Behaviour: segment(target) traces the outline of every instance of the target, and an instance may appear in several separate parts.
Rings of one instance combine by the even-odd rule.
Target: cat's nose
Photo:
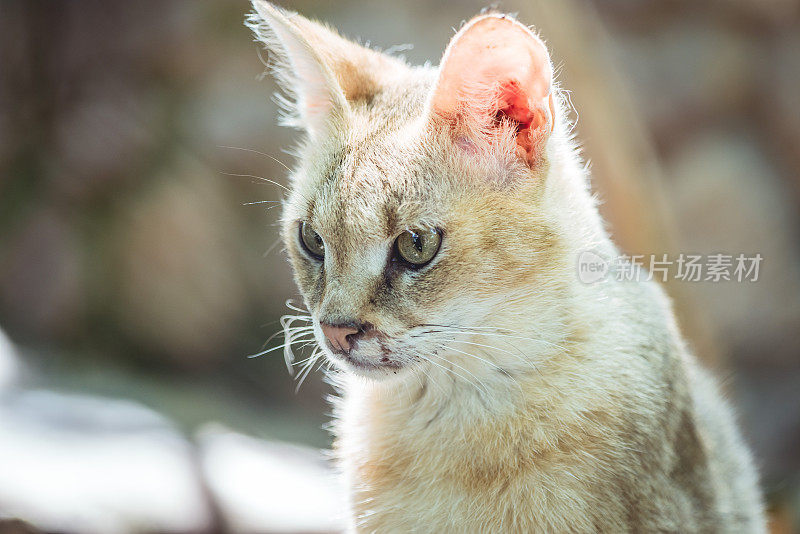
[[[351,348],[353,337],[360,333],[362,330],[351,323],[335,325],[325,323],[321,323],[321,327],[324,335],[328,340],[334,349],[341,352],[348,353]]]

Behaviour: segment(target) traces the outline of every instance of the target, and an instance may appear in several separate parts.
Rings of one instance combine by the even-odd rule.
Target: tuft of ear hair
[[[406,65],[398,59],[367,48],[342,37],[333,29],[263,0],[253,0],[254,12],[248,16],[247,24],[269,52],[273,74],[288,97],[283,103],[288,115],[283,119],[286,124],[304,129],[313,137],[318,137],[336,118],[347,118],[351,105],[362,101],[368,102],[381,88],[388,79],[402,69],[407,69]]]
[[[474,143],[500,144],[511,135],[514,144],[509,149],[529,167],[535,166],[539,160],[554,125],[553,72],[549,55],[543,42],[525,26],[509,15],[491,13],[477,16],[466,24],[452,39],[443,56],[438,80],[430,101],[431,120],[437,123],[444,122],[456,138]]]

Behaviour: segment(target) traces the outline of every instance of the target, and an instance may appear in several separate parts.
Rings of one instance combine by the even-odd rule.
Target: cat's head
[[[513,18],[497,14],[482,14],[465,25],[449,43],[439,68],[408,66],[400,59],[364,47],[343,38],[329,28],[259,0],[249,24],[269,49],[275,72],[287,93],[288,121],[305,130],[283,215],[283,236],[301,292],[312,316],[316,338],[331,360],[347,370],[370,377],[403,376],[406,369],[444,367],[464,376],[485,359],[499,369],[519,364],[518,346],[538,341],[544,351],[563,336],[564,304],[573,273],[570,253],[582,232],[574,204],[588,202],[582,173],[577,172],[546,46],[534,33]]]

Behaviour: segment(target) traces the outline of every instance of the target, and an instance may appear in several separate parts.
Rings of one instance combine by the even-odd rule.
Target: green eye
[[[311,225],[304,221],[300,225],[300,240],[307,252],[314,257],[318,259],[324,258],[325,250],[324,242],[317,232],[312,229]]]
[[[396,241],[396,253],[403,260],[415,267],[420,267],[431,261],[435,256],[440,248],[441,240],[441,232],[435,229],[417,229],[413,230],[407,230],[399,235]]]

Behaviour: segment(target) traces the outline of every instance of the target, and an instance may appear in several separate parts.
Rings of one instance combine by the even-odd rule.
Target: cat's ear
[[[430,102],[431,118],[436,121],[445,121],[456,136],[466,141],[495,143],[508,138],[509,127],[515,143],[509,148],[529,166],[535,165],[553,128],[554,120],[554,108],[552,91],[553,77],[551,62],[545,44],[524,25],[509,16],[490,14],[476,17],[468,23],[453,37],[444,54],[437,83]]]
[[[289,125],[303,127],[313,136],[325,130],[332,118],[346,117],[350,109],[348,103],[361,99],[369,100],[379,90],[383,79],[405,66],[400,60],[380,53],[343,38],[333,30],[321,24],[262,0],[253,0],[254,12],[248,19],[248,24],[259,39],[268,49],[273,72],[279,83],[291,99],[287,103],[290,114],[285,121]]]

